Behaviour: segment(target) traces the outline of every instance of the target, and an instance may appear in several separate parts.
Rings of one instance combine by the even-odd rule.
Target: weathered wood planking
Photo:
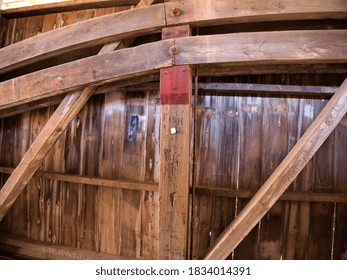
[[[338,126],[335,131],[335,139],[334,164],[335,168],[334,177],[334,192],[336,193],[341,192],[346,193],[347,180],[345,176],[347,173],[344,155],[344,153],[340,152],[340,147],[345,147],[345,143],[347,143],[347,120],[346,115],[342,120]],[[347,220],[347,205],[341,204],[335,204],[335,208],[334,210],[336,214],[335,219],[335,236],[334,234],[335,241],[333,245],[333,259],[338,259],[340,256],[340,254],[345,252],[345,248],[347,241],[347,225],[345,221]]]
[[[206,259],[225,258],[243,239],[256,224],[268,211],[273,206],[280,196],[297,176],[316,152],[347,112],[347,79],[346,79],[312,124],[279,166],[262,187],[238,216],[228,227],[218,239],[216,243],[210,247],[205,256]],[[227,245],[228,243],[229,247],[222,247]],[[246,224],[249,227],[245,229]]]
[[[333,224],[334,210],[334,204],[322,203],[311,203],[310,208],[310,222],[309,239],[307,251],[307,259],[330,259],[332,255],[333,237],[334,228]],[[323,144],[313,159],[316,166],[315,171],[313,175],[315,184],[311,187],[311,191],[319,193],[320,192],[334,192],[334,153],[335,133],[332,133]],[[322,101],[314,105],[314,115],[317,115],[323,109],[326,102]],[[326,165],[325,162],[330,162],[333,164]],[[327,242],[328,239],[331,242]]]
[[[255,97],[247,97],[243,98],[240,98],[240,133],[241,137],[240,144],[240,157],[239,180],[238,184],[240,190],[249,189],[260,189],[262,178],[262,156],[263,152],[262,145],[262,135],[265,131],[263,127],[264,109],[264,102],[271,102],[271,99]],[[240,244],[236,249],[234,253],[236,259],[259,259],[258,246],[258,237],[259,231],[258,227],[255,227]],[[249,200],[240,198],[238,198],[237,213],[240,212]]]
[[[220,64],[224,63],[253,65],[260,64],[299,63],[322,63],[347,62],[347,30],[330,30],[326,31],[297,31],[267,32],[236,34],[203,36],[191,38],[175,38],[175,43],[181,50],[175,59],[175,65]],[[157,69],[172,65],[171,57],[168,51],[174,40],[165,40],[107,54],[100,55],[88,58],[43,70],[0,83],[0,92],[9,94],[0,94],[0,109],[22,104],[28,102],[55,95],[86,85],[96,85],[133,76],[153,73]],[[155,56],[143,56],[142,53],[155,53]],[[339,42],[334,45],[330,42]]]
[[[99,170],[101,139],[102,130],[100,130],[103,111],[104,96],[93,96],[89,102],[85,105],[82,123],[84,124],[82,133],[83,137],[81,144],[83,148],[81,157],[82,159],[80,163],[81,173],[90,176],[99,176]],[[99,251],[98,236],[97,211],[98,191],[98,187],[93,188],[82,188],[81,196],[82,200],[80,203],[82,204],[81,213],[81,218],[79,226],[80,230],[80,244],[81,248],[94,251]]]
[[[42,14],[47,14],[59,12],[73,11],[77,10],[102,8],[123,6],[127,6],[134,5],[138,4],[139,0],[100,0],[96,1],[92,0],[74,0],[70,1],[65,1],[61,2],[51,1],[30,1],[30,4],[24,3],[7,3],[3,4],[2,14],[8,18],[30,16]]]
[[[10,254],[14,257],[20,258],[22,257],[26,258],[41,259],[66,260],[128,260],[132,258],[127,257],[123,257],[116,255],[108,254],[86,250],[73,248],[71,247],[51,244],[47,245],[47,243],[7,234],[1,233],[0,235],[1,253],[6,252]]]
[[[49,125],[45,127],[38,137],[34,141],[30,148],[23,157],[20,163],[12,174],[9,179],[0,191],[0,220],[2,219],[10,207],[14,202],[39,166],[42,160],[65,129],[70,121],[79,111],[92,94],[93,88],[83,92],[83,94],[80,92],[69,94],[60,105],[50,120]]]
[[[270,103],[264,102],[264,109],[263,118],[264,122],[262,126],[263,130],[263,139],[261,139],[263,152],[262,163],[262,183],[266,182],[266,181],[285,157],[288,150],[288,104],[284,98],[279,98]],[[260,221],[259,245],[258,259],[281,259],[282,236],[281,233],[283,225],[284,202],[278,201],[266,214],[266,216]]]
[[[159,183],[159,171],[160,163],[159,146],[160,110],[159,98],[156,92],[146,92],[147,106],[147,116],[146,114],[147,122],[146,140],[145,155],[145,182],[152,183]],[[143,194],[141,209],[141,237],[142,245],[141,256],[144,258],[158,259],[159,223],[159,192],[145,191],[141,193]]]
[[[121,177],[121,167],[124,133],[125,115],[126,111],[125,106],[125,95],[116,91],[115,92],[107,94],[105,96],[104,112],[102,122],[103,131],[102,140],[102,151],[100,165],[100,175],[106,177],[120,179]],[[104,188],[100,188],[98,205],[99,225],[100,251],[106,253],[111,253],[120,255],[121,241],[121,214],[122,210],[121,206],[122,196],[122,191],[120,190]]]
[[[218,1],[183,1],[161,4],[95,19],[54,31],[49,34],[44,34],[13,46],[0,50],[0,56],[6,58],[0,62],[0,74],[30,64],[34,61],[38,61],[71,51],[122,39],[128,37],[137,36],[151,32],[159,32],[165,25],[172,26],[183,24],[190,24],[194,26],[250,21],[257,22],[262,21],[312,19],[346,18],[347,4],[342,0],[334,0],[327,3],[321,0],[315,0],[310,4],[300,1],[283,0],[279,2],[274,0],[261,4],[250,1],[237,2],[232,4],[225,0]],[[182,11],[178,17],[170,15],[172,7],[179,7]]]
[[[147,101],[144,93],[139,92],[128,95],[125,101],[126,115],[125,114],[124,131],[122,157],[121,175],[123,179],[141,181],[145,181],[145,154],[146,150],[147,108]],[[122,209],[120,217],[121,221],[121,255],[128,255],[134,257],[139,257],[141,253],[142,242],[141,233],[141,202],[143,199],[142,192],[134,190],[123,190],[122,193],[121,210]]]
[[[198,138],[196,142],[196,169],[197,186],[203,185],[218,188],[237,189],[239,142],[239,107],[238,98],[233,98],[213,96],[200,96],[198,101],[197,132]],[[198,194],[195,200],[193,222],[194,220],[193,239],[193,259],[200,259],[204,252],[217,237],[234,216],[235,206],[235,199],[231,198],[224,198],[220,196],[208,196]]]
[[[293,202],[286,202],[284,205],[284,214],[282,245],[281,243],[282,250],[281,255],[282,259],[294,259],[295,248],[297,237],[297,225],[298,209],[299,203],[295,201]],[[288,107],[287,121],[288,125],[287,148],[287,153],[292,149],[295,144],[299,139],[298,134],[298,128],[301,124],[300,114],[303,112],[300,109],[300,99],[290,98],[287,103]],[[296,178],[288,189],[296,191],[298,189],[297,180]]]
[[[58,54],[66,53],[73,50],[79,49],[84,44],[84,48],[121,40],[127,37],[137,36],[158,30],[165,26],[165,16],[163,11],[163,7],[155,5],[154,7],[139,9],[134,9],[129,12],[125,12],[117,13],[102,17],[98,17],[92,20],[86,21],[63,27],[49,33],[45,33],[35,37],[26,40],[10,47],[4,48],[0,50],[0,56],[5,58],[1,61],[0,68],[2,73],[30,64],[35,60],[36,62],[49,57],[54,57]],[[95,39],[89,32],[93,29],[98,34]],[[13,55],[12,51],[16,51],[17,55]],[[105,17],[110,22],[105,22]],[[141,23],[141,27],[138,26],[137,23]],[[77,13],[70,13],[75,16]],[[61,20],[64,20],[64,13]],[[55,42],[53,44],[48,42]]]

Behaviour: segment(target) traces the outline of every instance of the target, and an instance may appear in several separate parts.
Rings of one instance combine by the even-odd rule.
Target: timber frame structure
[[[17,166],[1,166],[0,173],[11,175],[2,182],[0,193],[0,221],[4,218],[28,184],[43,179],[68,182],[85,186],[90,185],[120,190],[144,191],[153,194],[147,199],[158,203],[156,210],[149,209],[149,227],[156,223],[156,233],[149,232],[147,238],[156,242],[152,254],[111,254],[100,246],[93,250],[72,248],[58,243],[49,245],[37,241],[1,233],[0,242],[4,249],[15,254],[36,258],[117,259],[135,258],[176,259],[202,258],[207,259],[225,259],[233,255],[237,247],[279,200],[294,201],[311,201],[347,205],[347,189],[339,193],[303,192],[288,189],[347,113],[347,78],[339,87],[267,85],[234,83],[200,83],[200,79],[217,76],[258,75],[277,73],[330,73],[347,77],[347,0],[313,1],[276,0],[262,1],[190,0],[185,1],[128,1],[130,5],[138,4],[137,8],[90,19],[31,37],[0,49],[0,115],[2,119],[47,107],[59,105],[23,155]],[[235,94],[240,92],[261,95],[272,91],[284,95],[305,95],[329,99],[324,108],[288,152],[284,159],[276,165],[271,176],[266,176],[260,188],[250,189],[203,186],[197,184],[197,166],[194,159],[197,146],[197,104],[200,93],[211,92]],[[114,178],[108,176],[78,175],[40,170],[43,161],[71,123],[91,98],[117,90],[121,92],[137,92],[146,87],[150,90],[160,87],[160,103],[154,106],[152,112],[160,121],[153,125],[153,135],[157,132],[160,145],[155,160],[151,158],[149,166],[156,165],[159,170],[158,181]],[[218,195],[248,200],[212,241],[207,250],[194,256],[192,252],[196,207],[194,203],[197,194]],[[130,122],[136,127],[141,120],[134,114],[130,114]],[[251,105],[241,108],[246,114],[259,110]],[[127,140],[136,140],[132,133],[128,131]],[[228,117],[235,117],[239,113],[230,111]],[[129,161],[133,165],[137,159],[134,155]],[[16,10],[11,16],[16,16],[22,11]],[[288,253],[287,258],[294,258],[293,254]],[[278,106],[276,110],[288,110]],[[9,11],[2,16],[10,16]],[[292,28],[284,28],[284,23]]]

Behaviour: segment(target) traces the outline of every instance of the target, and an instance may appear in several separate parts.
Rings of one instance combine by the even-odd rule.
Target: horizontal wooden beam
[[[250,93],[261,94],[270,94],[301,95],[305,96],[310,95],[317,95],[321,96],[330,97],[337,91],[338,87],[314,86],[308,86],[286,85],[264,84],[235,83],[199,83],[198,88],[201,90],[210,92],[211,91],[225,92],[239,94],[246,94]]]
[[[227,66],[223,65],[202,65],[198,67],[200,77],[211,76],[218,76],[216,77],[224,76],[247,75],[254,75],[277,74],[347,74],[347,64],[308,64],[298,65],[288,64],[272,65],[255,65],[251,67],[242,65]]]
[[[310,160],[335,128],[347,112],[347,78],[329,101],[317,117],[282,162],[248,203],[215,241],[205,254],[204,259],[225,259],[239,244],[272,207]]]
[[[165,16],[163,9],[160,5],[155,5],[147,8],[134,9],[84,21],[32,37],[1,49],[0,50],[0,74],[2,74],[40,61],[77,50],[87,48],[147,34],[158,31],[165,26]]]
[[[0,110],[41,99],[51,97],[69,91],[90,85],[100,85],[119,80],[122,80],[138,76],[156,73],[158,68],[172,65],[171,58],[168,50],[171,45],[170,41],[144,45],[135,48],[125,49],[76,61],[36,72],[7,81],[0,84]],[[149,53],[156,48],[156,55],[148,57],[143,55],[143,53]]]
[[[212,65],[216,64],[233,65],[265,65],[288,64],[335,63],[347,63],[347,30],[327,30],[323,31],[294,31],[247,33],[180,38],[161,41],[83,59],[29,74],[0,83],[0,110],[60,94],[87,85],[98,85],[137,76],[155,73],[161,68],[177,65]],[[179,49],[178,54],[170,55],[170,49],[174,44]],[[144,53],[153,55],[143,55]]]
[[[159,185],[155,183],[146,183],[126,180],[122,180],[106,178],[101,178],[88,176],[49,172],[37,171],[33,177],[37,178],[41,178],[85,185],[89,185],[106,187],[131,190],[148,191],[159,192]],[[315,202],[342,203],[347,203],[347,194],[339,193],[315,193],[311,192],[307,193],[287,191],[280,198],[280,200],[290,201]],[[198,194],[211,194],[219,196],[226,197],[252,198],[255,194],[257,190],[247,190],[241,189],[237,190],[226,188],[220,188],[204,186],[197,186],[196,190]],[[8,167],[0,167],[0,173],[7,174],[11,174],[15,168]]]
[[[64,260],[127,260],[130,258],[125,257],[86,250],[80,249],[59,245],[53,244],[49,244],[20,237],[3,233],[0,233],[0,253],[6,253],[13,257],[20,257],[37,259]]]
[[[162,27],[189,24],[193,27],[228,24],[233,23],[292,20],[325,19],[347,19],[347,2],[343,0],[333,0],[327,1],[319,0],[303,1],[281,0],[270,0],[260,3],[249,0],[231,2],[227,0],[213,1],[200,1],[184,0],[155,5],[140,9],[136,9],[92,19],[54,30],[50,32],[41,34],[36,36],[6,47],[0,50],[0,74],[8,72],[36,62],[73,51],[127,38],[133,37],[161,31]],[[172,8],[180,9],[180,13],[172,14]]]
[[[158,184],[152,183],[148,183],[133,181],[105,178],[77,175],[61,173],[56,173],[40,171],[37,171],[34,175],[35,178],[41,178],[60,181],[85,185],[89,185],[107,187],[121,189],[133,190],[146,191],[158,192],[159,188]],[[12,174],[15,168],[5,167],[0,167],[0,173],[7,174]]]
[[[290,201],[311,202],[343,203],[347,203],[347,193],[323,193],[305,192],[301,192],[285,191],[278,200]],[[198,194],[210,194],[223,197],[233,197],[250,199],[256,194],[257,190],[253,190],[239,189],[240,190],[225,188],[219,188],[204,186],[197,186],[195,189]]]
[[[28,1],[19,1],[4,3],[4,1],[1,8],[4,16],[8,18],[21,17],[28,16],[32,16],[51,13],[63,12],[86,9],[91,9],[111,7],[115,7],[136,5],[140,0],[81,0],[45,1],[39,0],[35,1],[31,0],[29,4]]]
[[[0,119],[35,110],[51,106],[60,104],[66,94],[61,94],[63,95],[59,95],[36,101],[5,109],[0,110]],[[138,77],[136,77],[116,82],[104,85],[99,87],[95,90],[94,94],[103,94],[115,92],[119,93],[117,92],[125,87],[134,86],[139,84],[146,83],[159,80],[159,74],[154,74]],[[142,90],[145,90],[142,86]],[[140,88],[140,86],[137,87]]]

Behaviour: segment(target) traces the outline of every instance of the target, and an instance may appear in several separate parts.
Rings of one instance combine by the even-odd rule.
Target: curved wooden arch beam
[[[167,40],[143,45],[133,48],[121,50],[76,61],[36,72],[0,83],[0,109],[3,109],[48,97],[54,96],[87,85],[98,85],[135,76],[139,76],[152,73],[158,69],[175,65],[208,65],[212,64],[225,65],[260,65],[293,64],[332,63],[347,63],[347,30],[327,30],[325,31],[291,31],[247,33],[180,38],[173,40]],[[178,48],[178,55],[170,56],[169,49],[174,43]]]
[[[227,24],[245,22],[273,21],[317,19],[347,19],[347,2],[343,0],[313,0],[309,1],[291,0],[268,0],[265,5],[262,1],[255,2],[251,0],[237,1],[219,0],[191,1],[184,0],[155,5],[148,7],[123,12],[92,19],[44,33],[0,49],[0,74],[15,70],[39,61],[76,50],[124,39],[161,31],[162,27],[188,24],[193,27],[200,26],[208,26],[212,24]],[[175,14],[171,13],[174,7],[178,8],[179,12]]]

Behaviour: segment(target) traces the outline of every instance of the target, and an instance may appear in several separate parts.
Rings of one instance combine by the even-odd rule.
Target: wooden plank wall
[[[88,186],[45,179],[33,179],[0,225],[1,231],[20,235],[51,244],[56,244],[129,257],[157,258],[158,225],[158,194],[152,192],[125,190]],[[94,96],[83,110],[77,116],[46,158],[40,169],[55,172],[65,172],[69,174],[79,174],[154,183],[159,182],[159,166],[158,162],[159,144],[159,127],[158,92],[142,92],[130,94],[112,92],[105,95]],[[41,130],[56,107],[49,107],[13,117],[0,120],[0,138],[1,155],[0,165],[5,166],[16,166],[26,150]],[[96,16],[117,12],[120,8],[107,8],[77,12],[70,12],[25,18],[10,19],[2,45],[6,46],[31,36]],[[1,174],[1,184],[7,179],[6,175]]]
[[[158,258],[159,213],[159,194],[155,192],[116,189],[97,186],[89,186],[52,180],[33,178],[0,225],[0,231],[19,235],[44,242],[128,257]],[[327,100],[279,97],[233,96],[200,93],[196,112],[195,167],[195,185],[244,190],[256,190],[262,185],[304,132],[325,104]],[[160,107],[158,91],[151,91],[128,93],[114,91],[105,95],[94,96],[74,120],[42,164],[41,170],[154,183],[159,182],[159,139]],[[287,201],[279,201],[259,224],[245,239],[230,257],[236,259],[338,259],[347,244],[347,204]],[[334,133],[291,186],[291,190],[307,192],[347,193],[347,168],[345,162],[345,152],[347,140],[347,117],[345,117]],[[196,194],[192,211],[192,259],[198,259],[245,205],[249,199],[224,197],[204,194]],[[0,166],[15,167],[56,107],[51,107],[0,120]],[[114,8],[101,9],[10,19],[2,22],[0,45],[5,46],[44,32],[93,17],[119,11]],[[205,82],[231,82],[339,86],[345,77],[341,75],[299,75],[266,75],[201,79]],[[4,183],[8,176],[0,173],[0,185]]]
[[[327,102],[323,99],[307,99],[282,96],[274,97],[238,96],[224,96],[205,93],[199,96],[197,114],[197,137],[195,153],[197,170],[196,186],[203,186],[244,190],[257,190],[268,178],[312,122]],[[275,205],[253,231],[247,236],[230,257],[236,259],[338,259],[347,241],[346,220],[346,204],[309,202],[279,201]],[[343,161],[346,147],[347,115],[334,134],[329,138],[316,155],[291,186],[290,190],[307,192],[346,193],[347,189],[345,182],[347,175]],[[193,235],[193,259],[199,259],[219,234],[248,201],[248,199],[219,197],[215,195],[197,194],[194,200]],[[268,75],[225,78],[209,78],[206,82],[237,82],[309,85],[329,85],[342,83],[345,75],[321,75],[299,74],[297,75]]]

